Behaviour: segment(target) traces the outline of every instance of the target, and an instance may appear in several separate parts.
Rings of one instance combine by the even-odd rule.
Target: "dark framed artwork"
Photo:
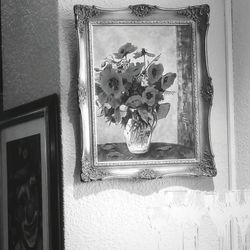
[[[2,33],[1,16],[2,4],[0,0],[0,114],[3,110],[3,83],[2,66]]]
[[[150,5],[134,5],[124,9],[104,9],[93,6],[76,5],[74,9],[79,45],[79,106],[81,111],[82,133],[82,172],[81,177],[84,182],[114,178],[154,179],[169,176],[216,176],[214,157],[211,148],[209,118],[213,95],[213,88],[207,67],[206,42],[207,29],[209,24],[210,7],[206,5],[193,6],[176,9],[168,9]]]
[[[2,237],[3,241],[2,249],[34,249],[38,250],[43,249],[63,249],[62,185],[61,172],[60,149],[59,108],[58,99],[57,95],[52,95],[33,102],[4,112],[0,119],[1,157],[0,163],[1,169],[1,187],[3,191],[3,196],[1,200]]]

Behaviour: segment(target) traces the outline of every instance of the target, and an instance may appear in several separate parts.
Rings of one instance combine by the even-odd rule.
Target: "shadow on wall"
[[[206,191],[210,191],[214,190],[214,186],[212,178],[202,177],[196,177],[198,178],[192,177],[189,178],[185,177],[172,177],[155,180],[109,180],[87,183],[82,183],[80,180],[80,171],[76,170],[74,178],[74,199],[80,199],[85,196],[93,194],[97,194],[104,191],[113,189],[126,191],[135,194],[145,196],[150,195],[154,193],[158,193],[161,189],[174,188],[177,190],[187,189]],[[76,169],[80,169],[80,165],[79,168],[77,166]]]
[[[74,184],[73,182],[74,190],[73,195],[75,199],[81,199],[82,197],[113,189],[127,191],[127,192],[146,196],[158,192],[163,189],[174,187],[178,189],[186,188],[195,190],[208,191],[214,190],[213,178],[203,177],[171,177],[162,179],[152,180],[112,180],[100,181],[88,183],[82,183],[80,179],[81,167],[81,151],[80,128],[79,109],[78,105],[77,90],[77,38],[75,28],[70,28],[64,33],[68,51],[70,63],[69,73],[70,75],[70,87],[68,95],[67,111],[69,118],[69,122],[73,125],[75,144],[75,157]],[[74,22],[71,18],[70,20],[64,20],[63,26],[67,27],[74,27]]]

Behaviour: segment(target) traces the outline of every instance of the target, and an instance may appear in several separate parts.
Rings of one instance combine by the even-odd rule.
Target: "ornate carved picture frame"
[[[168,176],[204,176],[213,177],[217,173],[210,143],[210,132],[209,119],[213,96],[213,88],[207,67],[206,40],[210,9],[208,5],[202,5],[176,9],[168,9],[150,5],[136,5],[123,9],[104,9],[93,6],[75,5],[74,10],[79,48],[79,93],[79,105],[81,113],[82,136],[82,167],[81,180],[85,182],[115,178],[150,179],[160,178]]]

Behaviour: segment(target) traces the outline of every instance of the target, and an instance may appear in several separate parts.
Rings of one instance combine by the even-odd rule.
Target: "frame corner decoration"
[[[215,167],[214,156],[210,153],[206,151],[205,151],[203,155],[203,157],[200,162],[199,167],[201,171],[201,175],[203,175],[209,177],[215,177],[217,175],[217,171]]]
[[[99,15],[100,14],[100,10],[95,7],[97,6],[81,5],[75,5],[74,8],[75,19],[76,25],[76,30],[78,27],[81,31],[87,22],[88,23],[90,19]]]
[[[124,178],[150,180],[170,176],[202,176],[213,177],[217,173],[210,143],[209,116],[214,93],[212,79],[209,75],[207,67],[206,40],[206,33],[209,23],[210,7],[206,4],[176,9],[166,9],[153,5],[140,4],[129,6],[125,9],[102,9],[96,6],[76,5],[74,9],[79,47],[79,74],[78,97],[81,114],[82,162],[81,181],[86,182],[116,178]],[[178,95],[177,103],[174,109],[178,118],[176,128],[176,141],[170,142],[158,136],[149,148],[139,156],[128,148],[119,135],[115,141],[113,134],[117,131],[100,118],[98,111],[109,123],[118,124],[127,115],[128,109],[139,117],[140,122],[152,120],[151,129],[156,126],[159,113],[153,113],[154,106],[145,100],[145,92],[148,86],[149,93],[164,91],[169,88],[168,93]],[[139,34],[141,34],[140,29],[155,33],[161,28],[159,40],[164,40],[165,34],[171,26],[175,43],[176,57],[172,56],[173,64],[177,65],[175,71],[163,75],[163,70],[159,68],[159,78],[149,86],[149,73],[145,74],[149,69],[150,65],[160,64],[160,56],[169,53],[163,48],[157,48],[158,42],[149,42],[149,52],[146,47],[139,51],[136,45],[132,45],[129,36],[134,36],[137,42],[140,43]],[[140,90],[136,89],[126,92],[129,96],[125,96],[124,91],[116,95],[111,88],[115,83],[122,84],[131,83],[126,88],[133,86],[132,80],[138,81],[144,77],[146,79]],[[132,109],[128,101],[130,97],[134,99],[144,100],[144,106],[140,104],[141,109],[146,108],[147,113],[142,113],[136,106]],[[102,36],[103,32],[110,32],[119,39],[115,39],[116,51],[111,51],[109,39]],[[161,111],[166,120],[171,104],[161,97],[165,101]],[[102,85],[108,78],[108,73],[114,77],[109,88]],[[122,102],[128,108],[122,111],[119,106]],[[140,57],[145,60],[134,63],[133,61]],[[112,99],[117,99],[124,95],[118,104]],[[121,40],[125,45],[117,44],[116,40]],[[135,55],[131,60],[126,58],[131,54]],[[153,49],[160,51],[156,57]],[[147,35],[142,38],[152,40]],[[170,87],[175,83],[175,91]],[[124,120],[126,126],[129,119]],[[168,132],[163,129],[163,135]],[[153,61],[148,63],[151,56]],[[152,111],[152,117],[148,113]],[[145,61],[147,55],[149,59]],[[119,109],[114,105],[118,105]]]
[[[204,5],[193,6],[189,6],[188,8],[180,10],[177,13],[180,15],[186,16],[188,18],[193,20],[198,25],[198,29],[202,32],[206,31],[207,28],[209,24],[210,6],[207,4],[202,4]]]
[[[82,164],[81,181],[84,182],[88,182],[100,180],[104,180],[103,179],[106,175],[105,171],[104,171],[92,166],[89,160],[85,158],[85,159],[82,160]]]

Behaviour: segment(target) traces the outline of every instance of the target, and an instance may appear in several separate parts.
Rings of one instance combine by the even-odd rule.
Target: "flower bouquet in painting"
[[[148,51],[144,48],[140,49],[130,43],[127,43],[118,49],[118,51],[106,57],[103,62],[100,68],[95,68],[96,75],[95,84],[97,98],[96,103],[99,109],[101,115],[105,117],[106,122],[121,125],[124,129],[124,135],[128,148],[131,153],[138,154],[146,153],[149,148],[153,131],[157,125],[157,120],[167,117],[171,104],[167,102],[165,97],[168,93],[167,89],[173,84],[176,77],[176,73],[164,73],[164,67],[160,62],[160,55],[156,55]]]

